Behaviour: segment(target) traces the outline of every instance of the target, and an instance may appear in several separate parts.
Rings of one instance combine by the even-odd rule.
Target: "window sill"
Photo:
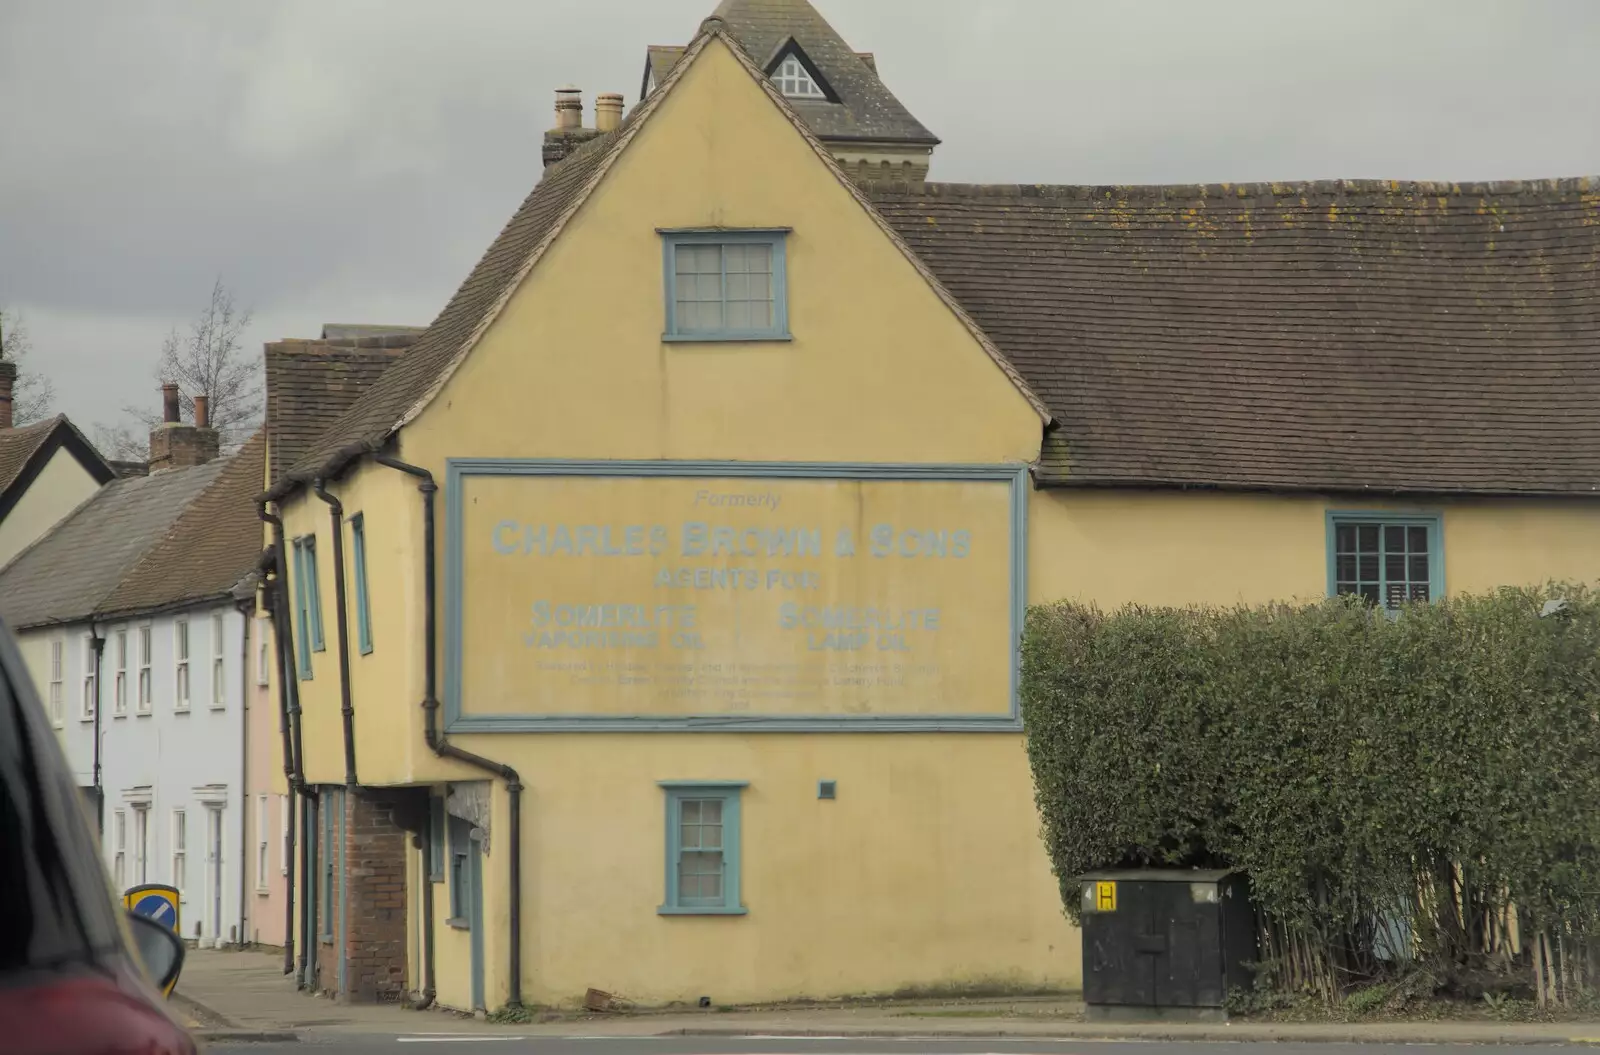
[[[95,715],[92,714],[88,715],[80,715],[79,721],[83,724],[87,724],[92,723],[95,719]]]
[[[446,925],[453,929],[465,931],[470,931],[471,927],[469,921],[460,917],[450,917],[445,920]]]
[[[745,906],[725,907],[678,907],[662,905],[657,908],[658,915],[671,916],[743,916],[748,914],[748,910]]]
[[[124,719],[128,717],[128,712],[124,711],[119,712],[114,712],[112,716],[113,719]]]
[[[661,338],[663,343],[709,343],[713,344],[728,343],[784,343],[793,341],[792,334],[786,333],[759,332],[755,333],[682,334],[664,333]]]
[[[143,709],[137,712],[136,711],[138,717],[152,717],[153,711],[149,709]]]
[[[208,708],[210,711],[215,712],[225,711],[227,707],[226,703],[211,703]]]
[[[266,887],[261,887],[257,886],[255,892],[258,897],[266,897],[270,895],[270,890]]]
[[[191,712],[191,707],[188,705],[175,705],[173,708],[173,713],[178,714],[187,714]]]

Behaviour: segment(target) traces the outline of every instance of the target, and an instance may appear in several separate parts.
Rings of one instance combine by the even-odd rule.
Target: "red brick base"
[[[325,818],[342,822],[343,844],[335,865],[335,903],[320,906],[317,949],[319,988],[340,1000],[355,1003],[391,1002],[405,997],[407,936],[406,855],[411,839],[398,820],[404,811],[403,794],[376,789],[332,789],[321,799]],[[345,978],[340,987],[340,949],[344,952]],[[322,942],[322,933],[332,933],[333,941]],[[343,921],[339,905],[341,885],[343,902]]]

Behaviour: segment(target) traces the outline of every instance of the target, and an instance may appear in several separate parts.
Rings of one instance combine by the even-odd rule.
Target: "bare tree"
[[[110,425],[95,423],[92,429],[94,444],[104,458],[113,460],[134,461],[146,461],[149,455],[148,436],[139,434],[128,423]]]
[[[159,383],[175,383],[180,387],[182,411],[192,419],[194,394],[208,395],[210,425],[219,431],[224,449],[235,448],[246,440],[259,423],[262,407],[262,388],[260,362],[243,354],[242,335],[252,319],[250,310],[237,308],[231,293],[219,277],[214,284],[209,302],[183,332],[174,327],[164,342],[156,373]],[[134,457],[147,446],[127,425],[96,426],[97,443],[109,451],[118,451],[117,457]],[[124,411],[143,422],[147,430],[160,423],[160,415],[140,406],[129,406]]]
[[[22,368],[22,359],[33,349],[27,331],[16,311],[0,310],[0,358],[18,364],[19,370],[13,393],[13,420],[15,425],[20,426],[41,420],[50,414],[55,395],[52,382],[43,375]]]

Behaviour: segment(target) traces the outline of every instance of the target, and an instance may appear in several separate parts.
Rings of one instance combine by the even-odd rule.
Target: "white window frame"
[[[279,819],[279,864],[280,874],[285,876],[289,875],[290,860],[289,833],[290,800],[288,795],[278,795]]]
[[[257,667],[256,682],[259,687],[268,687],[271,682],[271,640],[269,635],[270,621],[268,617],[258,617],[256,621],[257,649]]]
[[[127,712],[127,676],[128,654],[128,634],[125,628],[117,631],[115,637],[116,649],[114,679],[113,710],[114,716],[125,716]]]
[[[80,721],[90,722],[94,720],[98,702],[94,638],[93,634],[82,637],[84,665],[80,690]]]
[[[153,707],[153,627],[147,624],[138,627],[138,638],[139,652],[137,678],[138,678],[136,707],[139,714],[148,715],[152,713]]]
[[[113,812],[113,844],[112,877],[119,894],[126,888],[127,819],[125,810],[119,809]]]
[[[148,804],[135,804],[132,808],[134,815],[134,867],[133,872],[139,885],[149,883],[149,820],[150,808]]]
[[[187,867],[187,835],[186,812],[185,808],[176,808],[171,811],[171,833],[172,859],[171,883],[179,891],[181,899],[186,889]]]
[[[192,693],[191,676],[191,657],[192,653],[189,621],[184,617],[173,622],[175,670],[174,695],[174,711],[185,712],[190,710]]]
[[[772,82],[785,97],[792,99],[825,101],[828,97],[804,62],[795,53],[789,53],[771,75]]]
[[[212,613],[211,622],[212,653],[211,660],[211,708],[215,710],[226,708],[225,651],[225,618],[223,612]]]
[[[49,652],[50,674],[47,703],[50,719],[53,725],[59,729],[64,723],[64,638],[51,639]]]
[[[256,824],[256,891],[264,895],[268,890],[269,848],[269,797],[263,793],[257,797]]]

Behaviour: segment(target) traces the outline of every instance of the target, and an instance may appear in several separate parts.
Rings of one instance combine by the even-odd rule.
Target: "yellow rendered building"
[[[849,51],[801,0],[728,0],[688,46],[652,66],[649,93],[623,121],[608,100],[585,130],[565,98],[544,177],[439,317],[270,482],[282,559],[274,595],[294,733],[291,782],[302,805],[296,898],[303,983],[362,999],[418,992],[454,1008],[577,1004],[592,987],[642,1005],[927,992],[1070,990],[1080,985],[1080,953],[1040,840],[1016,697],[1017,638],[1026,604],[1067,597],[1116,605],[1263,602],[1359,591],[1379,603],[1556,578],[1592,579],[1599,565],[1598,452],[1540,418],[1594,423],[1593,378],[1536,317],[1560,312],[1562,281],[1504,247],[1553,215],[1537,201],[1600,218],[1596,192],[1578,183],[1495,190],[1501,257],[1481,250],[1488,190],[1389,184],[1163,188],[964,187],[923,181],[926,164],[875,163],[838,145],[876,62]],[[1595,268],[1597,235],[1586,233],[1544,269]],[[1528,319],[1500,313],[1484,291],[1514,286]],[[1438,307],[1487,296],[1488,306],[1443,320]],[[886,159],[905,125],[869,132]],[[753,45],[784,14],[799,28]],[[1440,292],[1432,260],[1456,278]]]

